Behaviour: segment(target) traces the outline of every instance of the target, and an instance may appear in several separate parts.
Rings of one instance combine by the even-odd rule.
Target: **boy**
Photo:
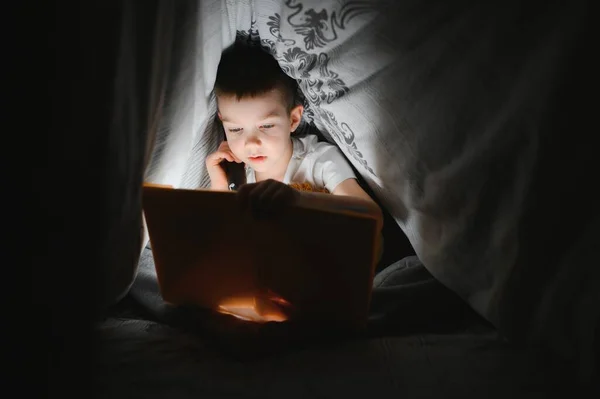
[[[218,116],[223,125],[227,140],[222,142],[218,150],[207,157],[206,164],[213,190],[228,190],[228,180],[221,161],[245,163],[247,184],[241,186],[238,195],[244,206],[251,206],[256,213],[272,212],[295,201],[303,193],[292,188],[290,184],[309,186],[311,191],[326,191],[336,195],[352,196],[367,202],[381,212],[378,206],[359,185],[351,168],[337,147],[326,142],[318,142],[316,136],[294,137],[293,133],[301,122],[304,107],[300,104],[297,83],[282,71],[275,59],[260,47],[237,42],[223,52],[216,76],[215,91],[217,98]]]

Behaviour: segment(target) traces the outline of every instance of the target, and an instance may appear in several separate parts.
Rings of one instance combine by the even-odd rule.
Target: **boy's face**
[[[303,110],[302,106],[297,106],[289,113],[280,91],[276,89],[258,96],[248,97],[237,100],[235,96],[218,96],[219,117],[222,122],[231,151],[245,163],[252,167],[257,172],[263,172],[285,170],[292,153],[291,133],[296,129],[300,122]]]

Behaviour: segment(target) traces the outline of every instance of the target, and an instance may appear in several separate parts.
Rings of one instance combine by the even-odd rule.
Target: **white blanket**
[[[465,3],[460,6],[443,1],[403,1],[394,3],[363,1],[302,0],[273,1],[210,1],[180,6],[188,17],[177,25],[165,109],[147,176],[149,181],[183,187],[205,187],[209,183],[203,158],[217,147],[221,135],[214,121],[215,103],[211,95],[221,51],[233,42],[237,34],[254,38],[270,49],[288,74],[297,79],[307,99],[306,126],[313,124],[332,142],[337,144],[378,196],[406,234],[424,264],[434,276],[465,299],[478,312],[499,326],[503,309],[519,306],[502,302],[507,282],[517,260],[521,219],[538,157],[540,125],[558,69],[561,51],[573,43],[578,33],[575,19],[583,12],[574,5],[563,12],[540,10],[537,20],[521,21],[521,9],[503,1],[501,7]],[[592,320],[598,313],[598,305],[582,318]],[[559,35],[551,26],[564,27]]]

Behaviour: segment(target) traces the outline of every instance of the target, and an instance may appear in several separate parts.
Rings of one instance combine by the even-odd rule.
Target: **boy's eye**
[[[242,131],[242,129],[240,128],[232,128],[228,129],[230,131],[228,132],[237,133]]]
[[[274,124],[265,124],[261,126],[261,128],[266,129],[268,129],[274,127]]]

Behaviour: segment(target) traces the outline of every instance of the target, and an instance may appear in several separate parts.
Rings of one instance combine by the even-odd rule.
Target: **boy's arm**
[[[237,193],[243,208],[250,208],[256,217],[274,216],[283,208],[294,203],[307,207],[315,207],[331,206],[331,195],[311,192],[300,192],[283,183],[273,180],[261,181],[263,182],[242,185]],[[345,197],[343,208],[361,207],[376,217],[377,229],[379,233],[377,262],[381,258],[383,251],[383,239],[382,235],[383,219],[383,213],[377,204],[358,184],[354,178],[350,178],[337,185],[332,194]]]
[[[342,182],[336,186],[332,193],[332,194],[337,195],[343,195],[356,197],[364,199],[369,201],[374,202],[370,196],[363,190],[355,179],[347,179]]]
[[[361,188],[356,179],[355,173],[339,148],[332,145],[328,145],[321,143],[317,146],[316,156],[312,172],[314,181],[323,185],[332,195],[350,197],[354,200],[359,200],[366,206],[376,215],[382,226],[383,214],[378,204]]]
[[[249,207],[258,216],[278,213],[276,212],[293,203],[308,207],[315,206],[329,206],[330,202],[326,198],[331,198],[329,194],[297,191],[286,184],[273,180],[268,180],[257,183],[247,184],[241,186],[237,193],[239,199],[243,208]],[[383,214],[380,208],[377,204],[358,184],[354,178],[343,181],[337,186],[332,194],[347,197],[345,202],[350,208],[353,202],[358,206],[367,208],[370,213],[375,215],[381,230],[383,222]]]
[[[332,193],[334,195],[349,196],[363,200],[369,203],[370,207],[377,212],[380,220],[383,220],[383,216],[382,212],[380,208],[374,200],[363,190],[355,179],[347,179],[342,182],[336,186]]]

